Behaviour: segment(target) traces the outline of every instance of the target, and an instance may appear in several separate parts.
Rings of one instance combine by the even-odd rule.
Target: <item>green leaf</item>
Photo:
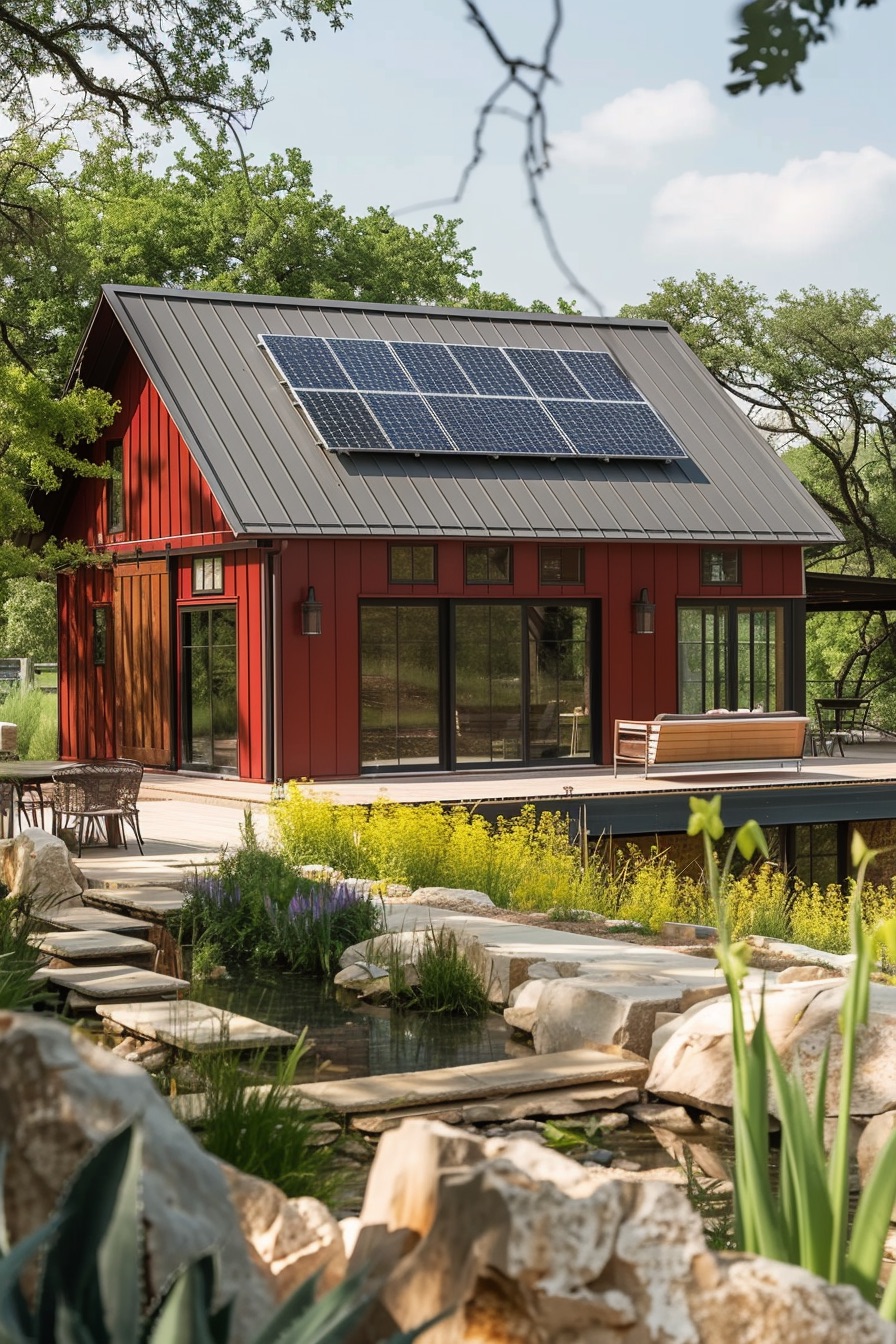
[[[879,1152],[858,1202],[851,1232],[846,1262],[846,1279],[858,1288],[869,1302],[875,1303],[885,1244],[896,1200],[896,1131],[893,1131]]]
[[[689,798],[690,814],[687,832],[689,836],[695,836],[705,832],[713,841],[717,841],[724,836],[724,826],[721,819],[721,795],[716,795],[710,800],[693,797]]]
[[[763,831],[755,820],[750,820],[743,824],[736,833],[735,838],[736,847],[746,861],[750,861],[758,850],[767,860],[769,856],[768,846]]]
[[[226,1344],[230,1323],[230,1308],[215,1314],[210,1313],[215,1281],[214,1259],[206,1255],[179,1274],[166,1294],[152,1321],[147,1338],[147,1344],[220,1344]]]

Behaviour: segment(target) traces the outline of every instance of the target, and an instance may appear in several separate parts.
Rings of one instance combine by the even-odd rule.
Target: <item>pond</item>
[[[326,980],[286,972],[252,973],[225,980],[193,984],[190,995],[197,1001],[249,1016],[295,1033],[307,1026],[313,1047],[300,1066],[297,1077],[357,1077],[388,1073],[401,1073],[499,1060],[533,1053],[532,1048],[515,1037],[501,1015],[494,1012],[479,1020],[439,1014],[427,1015],[360,1003],[355,995],[338,989]]]

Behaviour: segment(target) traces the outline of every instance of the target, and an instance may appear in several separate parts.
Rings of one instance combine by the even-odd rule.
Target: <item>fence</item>
[[[38,663],[29,658],[0,658],[0,694],[5,694],[18,687],[23,690],[37,689],[53,695],[57,689],[58,663]]]

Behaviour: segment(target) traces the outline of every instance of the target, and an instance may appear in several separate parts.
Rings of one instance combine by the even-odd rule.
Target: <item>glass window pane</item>
[[[740,583],[740,549],[735,547],[703,548],[701,552],[701,580],[704,585],[736,585]]]
[[[539,547],[540,569],[540,580],[542,584],[575,584],[583,582],[583,547],[558,545],[556,546],[543,546]]]
[[[414,546],[413,551],[412,566],[414,582],[433,582],[435,578],[435,546]]]
[[[107,445],[107,464],[112,468],[112,476],[107,482],[107,532],[118,533],[125,529],[124,508],[123,467],[123,445],[120,441]]]
[[[527,610],[529,641],[529,730],[528,755],[530,759],[553,757],[590,757],[590,657],[589,608],[585,606],[559,605],[555,606],[530,606]]]
[[[455,613],[455,722],[457,760],[459,764],[496,761],[518,761],[522,759],[522,608],[515,605],[464,603],[457,606]]]
[[[102,606],[93,608],[93,661],[95,666],[105,666],[107,659],[108,607]]]
[[[412,547],[401,545],[397,546],[393,545],[390,549],[390,581],[408,583],[413,580]]]
[[[361,604],[361,734],[362,764],[369,767],[410,764],[437,765],[440,761],[440,661],[438,608],[433,604]]]
[[[728,606],[695,606],[678,608],[678,627],[679,712],[698,714],[714,708],[732,708],[728,703]]]
[[[489,573],[488,548],[480,546],[467,546],[466,551],[466,582],[471,583],[488,583]]]

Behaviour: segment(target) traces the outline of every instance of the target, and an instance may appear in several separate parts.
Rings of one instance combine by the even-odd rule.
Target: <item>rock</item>
[[[428,929],[410,929],[384,933],[347,948],[340,958],[340,966],[343,970],[358,965],[380,969],[391,964],[393,959],[402,967],[413,965],[426,945],[426,940],[430,935]]]
[[[630,1118],[651,1127],[657,1127],[679,1136],[695,1136],[701,1133],[701,1128],[689,1115],[683,1107],[661,1103],[640,1103],[627,1108]]]
[[[595,1165],[603,1167],[608,1167],[613,1163],[614,1153],[610,1150],[598,1148],[590,1150],[581,1159],[582,1165]]]
[[[700,942],[707,942],[714,943],[718,938],[718,930],[712,926],[666,921],[661,931],[661,936],[664,940],[687,943]]]
[[[11,840],[3,842],[0,852],[0,869],[3,883],[8,889],[9,897],[24,897],[36,903],[80,896],[82,889],[68,850],[63,840],[38,828],[26,828]]]
[[[607,1044],[617,1044],[646,1057],[650,1048],[657,1012],[677,1009],[682,987],[666,983],[626,984],[614,985],[598,978],[581,977],[546,982],[538,1001],[533,1029],[533,1042],[539,1055],[583,1047],[594,1048]]]
[[[518,1030],[531,1033],[533,1029],[539,1002],[543,992],[549,983],[550,979],[530,979],[511,991],[508,1007],[504,1011],[504,1018],[507,1023]]]
[[[281,1302],[314,1274],[322,1274],[317,1293],[327,1292],[344,1278],[347,1261],[339,1223],[321,1202],[311,1197],[287,1198],[277,1186],[241,1172],[225,1163],[220,1163],[246,1241],[273,1277],[277,1301]]]
[[[754,1257],[713,1254],[706,1249],[700,1221],[683,1194],[656,1177],[669,1173],[633,1173],[627,1180],[590,1162],[586,1167],[523,1140],[484,1140],[444,1126],[413,1120],[383,1138],[372,1168],[359,1225],[345,1226],[346,1239],[355,1238],[348,1273],[367,1270],[376,1299],[356,1338],[368,1341],[446,1314],[426,1332],[426,1344],[731,1344],[762,1344],[793,1339],[807,1344],[896,1344],[896,1328],[880,1319],[853,1287],[831,1286],[804,1271]]]
[[[486,908],[494,908],[494,903],[486,893],[474,890],[439,887],[423,887],[415,889],[410,898],[411,902],[436,908],[463,908],[467,907]]]
[[[350,989],[355,992],[363,993],[386,980],[385,988],[389,989],[389,972],[384,968],[368,962],[357,962],[341,969],[334,977],[334,983],[339,986]]]
[[[842,974],[846,974],[855,961],[853,954],[838,954],[826,952],[806,945],[794,944],[767,936],[749,935],[745,940],[749,947],[772,954],[776,959],[812,965],[825,966],[836,970]]]
[[[873,1117],[865,1128],[858,1142],[857,1149],[857,1158],[861,1185],[864,1187],[880,1152],[896,1127],[896,1111],[887,1111]]]
[[[660,1097],[728,1117],[733,1105],[731,1063],[731,1004],[727,996],[688,1011],[654,1057],[646,1089]],[[769,1036],[788,1072],[798,1068],[809,1097],[813,1097],[820,1060],[829,1041],[831,1048],[825,1112],[830,1116],[838,1115],[841,1039],[836,1025],[846,982],[838,980],[776,987],[765,993],[765,1016]],[[872,1116],[896,1107],[896,988],[872,984],[870,988],[870,1014],[868,1026],[860,1029],[857,1044],[857,1066],[852,1100],[853,1116]],[[761,995],[747,992],[743,994],[744,1014],[749,1028],[760,1008]],[[770,1107],[777,1116],[774,1091],[770,1090]]]
[[[842,972],[838,969],[826,966],[811,966],[798,965],[787,967],[778,974],[777,980],[778,984],[782,984],[798,982],[810,982],[842,977]]]
[[[300,866],[299,873],[303,879],[319,882],[335,883],[342,880],[342,873],[330,866],[319,864],[309,864]]]
[[[113,1055],[120,1056],[126,1058],[136,1050],[138,1043],[137,1039],[133,1036],[125,1035],[120,1042],[112,1050]]]
[[[151,1078],[142,1070],[43,1015],[0,1013],[0,1146],[8,1149],[5,1171],[5,1212],[11,1241],[16,1242],[45,1222],[75,1171],[97,1144],[132,1118],[141,1120],[144,1146],[143,1200],[145,1292],[153,1298],[179,1268],[215,1247],[219,1258],[220,1299],[235,1298],[233,1341],[253,1338],[271,1314],[276,1300],[268,1273],[252,1262],[220,1166],[174,1118]]]

